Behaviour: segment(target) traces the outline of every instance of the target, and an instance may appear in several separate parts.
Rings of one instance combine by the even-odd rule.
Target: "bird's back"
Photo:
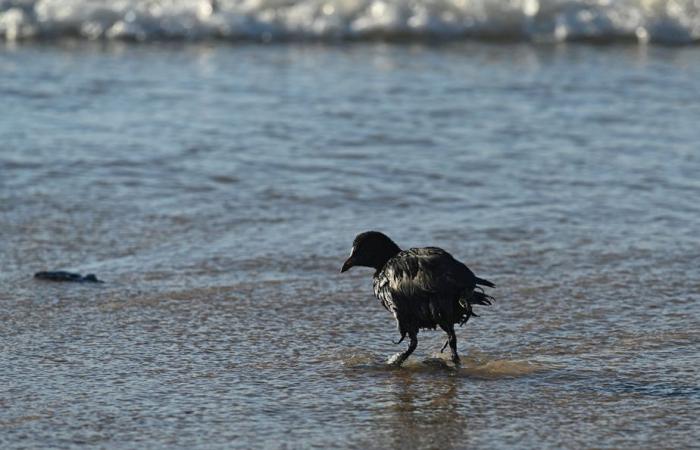
[[[465,306],[460,303],[460,299],[475,288],[477,278],[467,266],[455,259],[445,250],[436,247],[414,248],[400,252],[386,263],[384,267],[374,275],[374,291],[376,296],[388,310],[392,311],[401,325],[402,321],[418,328],[434,328],[440,324],[452,324],[460,322],[466,311]]]

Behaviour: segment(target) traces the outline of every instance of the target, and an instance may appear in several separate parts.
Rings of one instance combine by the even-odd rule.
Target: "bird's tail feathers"
[[[467,323],[470,317],[479,317],[473,310],[472,305],[480,305],[489,306],[493,303],[494,299],[493,297],[485,293],[481,287],[477,286],[472,292],[460,299],[460,305],[463,311],[459,322],[461,326]]]
[[[495,284],[492,282],[483,278],[475,277],[476,278],[475,283],[476,281],[476,284],[485,286],[493,288],[495,287]]]
[[[471,296],[466,299],[468,303],[472,304],[490,306],[494,300],[494,298],[483,291],[483,289],[477,286],[475,290],[472,292]]]

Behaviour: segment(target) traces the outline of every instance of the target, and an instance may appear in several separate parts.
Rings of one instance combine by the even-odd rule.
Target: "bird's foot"
[[[407,358],[404,351],[404,353],[397,353],[393,355],[389,358],[388,362],[389,366],[400,367]]]
[[[452,361],[456,368],[457,367],[461,367],[461,361],[458,355],[457,354],[453,354],[452,357]]]

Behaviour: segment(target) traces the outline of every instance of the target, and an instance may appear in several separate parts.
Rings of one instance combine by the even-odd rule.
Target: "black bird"
[[[446,251],[437,247],[413,248],[403,251],[385,234],[375,231],[368,231],[355,236],[350,256],[341,267],[341,273],[355,266],[374,267],[373,286],[375,295],[386,309],[395,316],[400,336],[399,344],[407,335],[410,340],[409,348],[398,356],[396,364],[401,365],[416,348],[418,331],[425,328],[434,329],[438,326],[447,333],[448,337],[440,352],[450,345],[453,363],[459,365],[454,324],[464,325],[471,316],[476,316],[472,309],[472,305],[490,305],[494,298],[485,293],[480,286],[496,287],[492,282],[478,277],[465,265],[455,259]]]

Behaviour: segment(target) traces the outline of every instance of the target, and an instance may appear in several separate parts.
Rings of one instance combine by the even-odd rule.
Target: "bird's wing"
[[[386,264],[375,280],[375,293],[387,309],[391,309],[389,305],[397,305],[401,303],[420,303],[435,298],[455,299],[467,289],[473,289],[475,285],[475,277],[472,271],[463,264],[452,257],[448,252],[435,247],[416,248],[400,252]]]

